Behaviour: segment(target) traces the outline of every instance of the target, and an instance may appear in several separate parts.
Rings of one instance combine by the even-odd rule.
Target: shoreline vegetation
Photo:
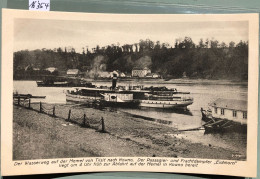
[[[80,105],[73,105],[69,104],[63,105],[59,104],[55,104],[55,112],[57,117],[53,117],[49,115],[38,112],[39,103],[33,103],[30,110],[21,106],[13,105],[13,160],[23,160],[42,159],[63,158],[86,157],[160,157],[187,158],[221,159],[232,160],[245,160],[247,156],[236,151],[219,147],[212,144],[205,145],[200,143],[194,143],[184,138],[179,138],[178,135],[181,134],[177,129],[168,125],[160,124],[150,121],[145,120],[137,116],[131,116],[121,112],[107,109],[101,110],[83,107]],[[97,120],[103,117],[105,125],[105,133],[99,131],[100,129],[87,128],[65,120],[68,116],[68,112],[71,108],[73,115],[80,116],[86,113],[86,117],[92,120]],[[51,108],[54,104],[43,104],[47,108]],[[232,157],[236,154],[243,157],[237,158]]]
[[[217,79],[244,80],[248,80],[248,41],[241,41],[237,43],[231,41],[227,44],[213,39],[201,39],[196,45],[190,37],[183,37],[175,40],[174,46],[170,46],[168,42],[152,41],[149,39],[143,40],[142,38],[139,42],[132,44],[113,44],[102,47],[98,45],[90,50],[87,46],[82,48],[82,52],[76,52],[73,47],[69,47],[49,49],[43,48],[44,49],[28,50],[26,49],[14,52],[14,79],[36,79],[41,76],[53,74],[61,76],[65,75],[68,69],[78,69],[85,78],[90,78],[107,77],[110,72],[117,71],[122,72],[127,76],[131,76],[132,70],[137,67],[140,68],[149,68],[151,73],[155,73],[164,79],[171,79],[185,77],[197,79]],[[50,68],[57,68],[56,72],[45,70]]]

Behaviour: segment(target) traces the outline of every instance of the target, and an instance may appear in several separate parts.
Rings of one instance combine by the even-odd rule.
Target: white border
[[[44,12],[17,10],[3,9],[2,20],[2,82],[1,105],[2,109],[1,118],[2,122],[1,129],[1,162],[2,176],[11,175],[33,174],[52,173],[82,172],[109,171],[137,171],[160,172],[171,172],[192,173],[213,174],[230,175],[252,177],[256,177],[257,167],[257,128],[258,106],[258,53],[259,21],[258,14],[232,14],[210,15],[201,14],[197,15],[174,15],[170,14],[164,15],[159,15],[151,14],[147,15],[127,14],[97,14],[79,13],[57,12]],[[14,18],[54,19],[57,20],[106,21],[121,22],[181,22],[190,21],[194,22],[207,21],[249,21],[249,59],[248,102],[248,120],[247,153],[247,161],[240,161],[234,166],[225,165],[225,166],[202,165],[198,168],[172,167],[115,167],[99,167],[66,169],[50,166],[30,166],[21,168],[15,167],[12,158],[12,116],[13,68],[13,44]]]

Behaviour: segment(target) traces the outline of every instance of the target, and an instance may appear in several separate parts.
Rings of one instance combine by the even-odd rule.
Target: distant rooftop
[[[243,111],[247,111],[247,101],[243,100],[229,99],[222,99],[220,98],[210,104],[210,106],[214,107],[230,109],[235,110]]]
[[[133,70],[149,70],[149,68],[147,67],[143,67],[145,68],[141,67],[134,67]]]
[[[44,70],[46,70],[52,72],[56,71],[58,69],[54,67],[49,67]]]

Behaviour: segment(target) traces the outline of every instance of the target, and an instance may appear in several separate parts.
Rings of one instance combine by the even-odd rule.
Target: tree
[[[199,43],[198,47],[201,48],[205,48],[206,46],[204,43],[202,37],[199,42]]]
[[[175,49],[179,48],[179,41],[176,39],[175,41],[174,48],[177,48]]]
[[[228,46],[224,43],[226,42],[222,42],[220,45],[220,48],[226,48]]]
[[[185,37],[183,41],[179,43],[179,48],[185,48],[186,49],[195,48],[195,45],[190,37]]]
[[[210,44],[208,37],[205,42],[205,47],[208,48],[209,48],[209,42]]]
[[[219,42],[216,40],[211,40],[210,43],[210,48],[218,48],[219,46]]]
[[[63,52],[61,48],[59,47],[57,50],[57,52],[61,54]]]
[[[235,46],[235,42],[231,41],[229,44],[229,48],[234,48]]]
[[[60,46],[54,50],[49,49],[33,50],[29,51],[25,50],[14,52],[13,58],[14,72],[14,78],[22,79],[25,67],[29,65],[43,69],[52,66],[64,71],[70,68],[78,68],[84,70],[91,70],[91,65],[95,64],[95,58],[98,56],[105,60],[102,61],[102,69],[108,71],[119,70],[129,72],[131,71],[133,67],[141,64],[151,66],[152,72],[156,72],[166,76],[181,77],[184,71],[190,76],[204,78],[227,79],[225,78],[236,79],[246,79],[248,72],[248,42],[241,41],[237,44],[231,41],[227,46],[224,42],[219,43],[217,40],[200,39],[197,46],[190,37],[186,37],[183,39],[175,39],[175,48],[170,48],[170,45],[166,42],[162,43],[159,41],[154,42],[148,39],[139,41],[139,43],[119,45],[119,43],[101,47],[98,45],[91,51],[89,51],[87,46],[82,48],[82,53],[77,53],[73,47],[66,47],[63,51]],[[145,59],[149,59],[149,63],[146,63]]]

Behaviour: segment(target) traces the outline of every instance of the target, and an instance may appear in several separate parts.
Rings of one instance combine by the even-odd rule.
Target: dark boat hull
[[[38,87],[87,87],[94,88],[95,86],[96,85],[92,85],[91,83],[80,83],[64,82],[56,82],[48,83],[41,81],[36,81]]]
[[[34,96],[30,94],[13,94],[13,98],[21,98],[25,99],[34,98],[46,98],[46,96]]]
[[[138,107],[140,103],[139,101],[135,101],[123,102],[119,102],[105,101],[101,101],[101,105],[105,107],[117,107],[132,108],[138,108]]]
[[[221,126],[204,125],[205,131],[205,133],[223,133],[232,132],[243,133],[247,133],[247,125],[243,124],[242,125],[234,122],[233,123],[227,126],[223,126],[219,125]]]

